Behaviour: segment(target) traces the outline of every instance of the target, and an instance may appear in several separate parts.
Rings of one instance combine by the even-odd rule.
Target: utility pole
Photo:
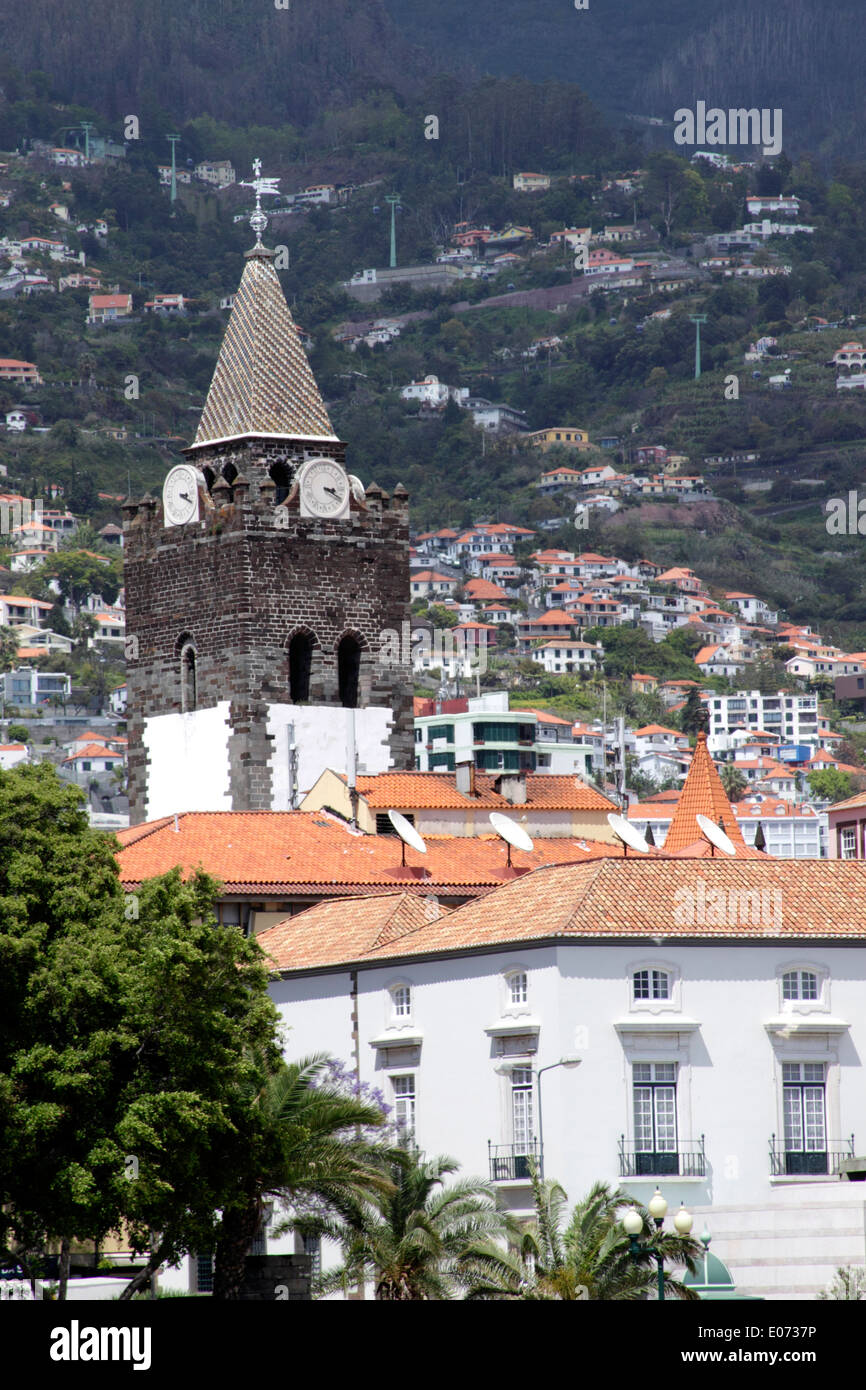
[[[171,134],[166,137],[171,143],[172,148],[171,179],[171,187],[170,200],[172,204],[176,201],[177,197],[176,166],[176,144],[180,142],[181,138],[178,134]]]
[[[391,194],[386,196],[385,201],[389,203],[391,208],[390,243],[390,268],[396,268],[397,263],[396,254],[396,230],[395,217],[396,209],[400,204],[400,194]]]
[[[700,379],[701,373],[701,357],[700,328],[701,324],[707,322],[707,315],[703,314],[689,315],[691,321],[695,324],[696,332],[695,355],[695,380]]]

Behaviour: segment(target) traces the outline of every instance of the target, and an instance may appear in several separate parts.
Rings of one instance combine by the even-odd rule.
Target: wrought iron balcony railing
[[[821,1147],[812,1149],[797,1148],[773,1134],[770,1141],[770,1160],[771,1176],[838,1175],[842,1161],[855,1156],[853,1133],[848,1140],[824,1142]]]
[[[505,1182],[524,1181],[530,1179],[533,1165],[540,1172],[541,1160],[541,1150],[537,1141],[533,1140],[521,1144],[497,1145],[488,1140],[490,1180],[494,1182]]]
[[[619,1143],[620,1178],[676,1176],[687,1177],[704,1177],[706,1173],[705,1140],[703,1134],[698,1141],[690,1143],[678,1143],[667,1150],[653,1149],[638,1142],[628,1141],[622,1136]]]

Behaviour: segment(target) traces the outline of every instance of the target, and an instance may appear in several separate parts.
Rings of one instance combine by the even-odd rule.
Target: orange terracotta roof
[[[375,894],[400,891],[465,899],[498,886],[527,869],[547,863],[584,861],[618,852],[612,844],[563,838],[536,839],[531,853],[515,852],[513,870],[506,867],[506,848],[499,836],[459,837],[426,835],[427,855],[407,850],[407,867],[402,869],[400,840],[390,835],[368,835],[351,831],[345,822],[326,812],[188,812],[118,832],[121,848],[118,858],[121,880],[128,889],[180,865],[185,878],[199,867],[222,882],[227,893],[330,898],[354,893]]]
[[[316,907],[264,932],[259,939],[282,970],[297,971],[332,965],[451,953],[540,940],[654,938],[753,939],[866,939],[866,864],[862,861],[820,860],[785,861],[760,855],[745,861],[719,857],[701,862],[699,870],[687,859],[615,857],[582,864],[554,864],[525,875],[448,914],[415,927],[407,908],[388,941],[374,938],[391,909],[377,915],[364,902],[344,903],[325,920],[333,936],[327,944],[322,940],[323,913]],[[740,895],[758,893],[757,903]]]
[[[475,796],[464,795],[457,790],[455,776],[452,772],[390,772],[357,776],[357,788],[372,809],[467,809],[478,806],[509,812],[511,804],[495,790],[501,774],[475,773]],[[588,810],[609,812],[616,809],[613,803],[575,776],[529,773],[526,777],[526,801],[519,809]]]
[[[422,898],[405,891],[364,898],[341,898],[324,901],[264,931],[257,936],[258,944],[279,968],[285,969],[302,962],[305,968],[332,964],[349,956],[361,956],[378,947],[396,944],[403,937],[440,918],[452,910],[437,903],[435,898]]]
[[[467,597],[474,600],[508,600],[508,595],[502,588],[488,580],[480,579],[471,579],[463,586]]]
[[[748,854],[747,848],[725,792],[719,775],[707,748],[706,735],[702,730],[698,735],[691,763],[665,843],[665,851],[669,854],[685,850],[699,841],[709,847],[702,835],[696,820],[696,814],[704,814],[717,826],[721,820],[724,829],[737,849],[738,856]]]
[[[662,734],[671,735],[677,738],[684,738],[685,736],[682,731],[673,729],[656,724],[650,724],[639,729],[635,730],[635,737],[643,737],[655,734]]]
[[[64,762],[70,762],[75,760],[87,758],[102,757],[115,758],[122,759],[123,754],[113,751],[104,744],[90,744],[64,759]]]

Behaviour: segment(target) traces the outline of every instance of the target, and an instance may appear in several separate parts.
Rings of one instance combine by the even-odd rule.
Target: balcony
[[[496,1145],[488,1141],[490,1180],[494,1182],[517,1182],[528,1181],[531,1176],[530,1167],[534,1164],[540,1171],[541,1159],[541,1150],[536,1139],[519,1144]]]
[[[622,1136],[619,1143],[619,1174],[621,1178],[657,1177],[674,1176],[700,1178],[706,1176],[705,1142],[703,1134],[699,1141],[691,1143],[679,1143],[667,1151],[657,1151],[647,1150]]]
[[[785,1142],[778,1140],[774,1133],[769,1141],[771,1177],[802,1176],[838,1176],[843,1161],[854,1157],[854,1134],[847,1140],[825,1142],[823,1148],[814,1150],[796,1150],[789,1148]]]

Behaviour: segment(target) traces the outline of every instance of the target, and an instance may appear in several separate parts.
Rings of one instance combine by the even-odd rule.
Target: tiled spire
[[[722,827],[740,854],[747,852],[747,847],[716,768],[708,750],[705,733],[701,730],[698,734],[693,756],[664,845],[664,854],[674,854],[704,839],[695,817],[699,814],[707,816],[713,823]]]
[[[333,443],[337,439],[303,349],[273,264],[275,253],[262,246],[261,234],[268,222],[261,210],[261,193],[275,193],[277,180],[260,178],[261,162],[255,161],[256,180],[248,185],[256,189],[257,208],[250,221],[257,238],[256,246],[246,254],[246,265],[235,299],[193,448],[248,436],[256,436],[320,440]]]

